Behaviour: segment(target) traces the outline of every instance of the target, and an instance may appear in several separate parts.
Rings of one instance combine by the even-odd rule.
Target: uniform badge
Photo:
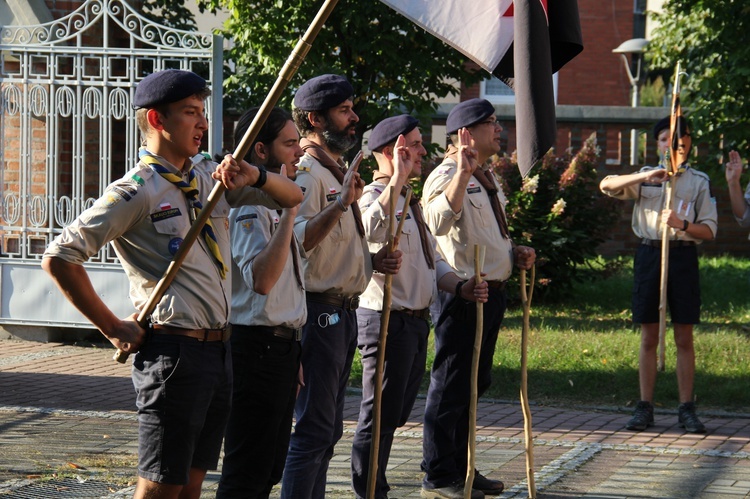
[[[472,181],[471,183],[470,181],[467,187],[467,193],[470,194],[481,192],[481,188],[480,187],[476,185],[476,183]]]
[[[154,223],[182,215],[179,208],[172,208],[171,205],[168,209],[164,210],[154,213],[150,214],[150,220]]]
[[[339,194],[336,189],[332,187],[328,189],[328,193],[326,197],[327,201],[329,202],[333,202]]]
[[[105,192],[98,202],[102,205],[107,208],[111,207],[117,204],[122,198],[122,197],[112,192]]]
[[[235,222],[240,225],[243,231],[247,232],[251,232],[254,222],[254,220],[258,217],[257,213],[251,213],[249,214],[245,214],[237,217]]]
[[[183,241],[183,239],[178,237],[177,238],[173,238],[169,241],[168,245],[168,249],[171,255],[175,255]]]

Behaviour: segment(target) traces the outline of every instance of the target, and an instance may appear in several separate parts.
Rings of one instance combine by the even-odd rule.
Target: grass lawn
[[[638,353],[641,329],[630,321],[630,296],[632,285],[632,258],[621,258],[616,260],[592,262],[592,268],[585,271],[585,281],[577,285],[569,297],[558,303],[532,302],[530,338],[528,348],[528,375],[529,397],[533,403],[555,405],[573,405],[630,406],[639,399],[638,380]],[[750,260],[726,257],[701,257],[702,324],[695,326],[694,339],[696,355],[695,397],[700,409],[750,412]],[[520,306],[513,306],[507,311],[496,347],[492,386],[483,397],[507,400],[519,400],[522,311]],[[665,372],[658,373],[655,398],[656,407],[674,408],[678,405],[674,343],[668,322]],[[351,384],[361,386],[361,368],[357,357],[353,366]],[[426,373],[423,386],[425,392],[430,377]]]

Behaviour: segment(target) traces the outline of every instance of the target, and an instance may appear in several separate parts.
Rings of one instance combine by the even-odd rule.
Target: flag
[[[555,144],[556,130],[552,75],[583,50],[577,0],[380,0],[421,27],[455,48],[510,86],[515,91],[516,109],[516,125],[518,165],[522,176],[526,176],[534,164]]]
[[[687,128],[687,123],[682,114],[680,99],[680,77],[682,73],[680,71],[680,64],[678,61],[677,65],[673,87],[673,96],[670,117],[670,161],[671,173],[675,174],[679,172],[681,167],[688,161],[689,147],[689,142],[680,150],[680,145],[681,139],[686,143],[689,139],[683,137],[690,132]]]

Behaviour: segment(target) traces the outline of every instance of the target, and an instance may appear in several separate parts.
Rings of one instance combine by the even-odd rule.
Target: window
[[[489,79],[483,80],[480,84],[480,96],[494,104],[515,104],[515,96],[513,90],[500,80],[492,75]],[[558,74],[554,72],[553,77],[553,83],[555,103],[557,103],[557,96]]]

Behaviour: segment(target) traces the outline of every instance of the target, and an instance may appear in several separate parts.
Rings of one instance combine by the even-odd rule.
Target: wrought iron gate
[[[221,150],[222,83],[222,38],[216,35],[184,31],[162,26],[140,15],[125,0],[86,0],[80,7],[63,18],[37,26],[3,26],[0,35],[0,215],[0,324],[91,327],[90,323],[66,301],[40,267],[41,256],[48,243],[83,210],[91,205],[109,183],[135,165],[140,138],[131,102],[136,84],[145,76],[157,70],[172,68],[192,70],[204,77],[214,89],[206,110],[211,119],[208,151]],[[109,244],[85,265],[98,292],[120,317],[133,311],[128,295],[128,283]]]

